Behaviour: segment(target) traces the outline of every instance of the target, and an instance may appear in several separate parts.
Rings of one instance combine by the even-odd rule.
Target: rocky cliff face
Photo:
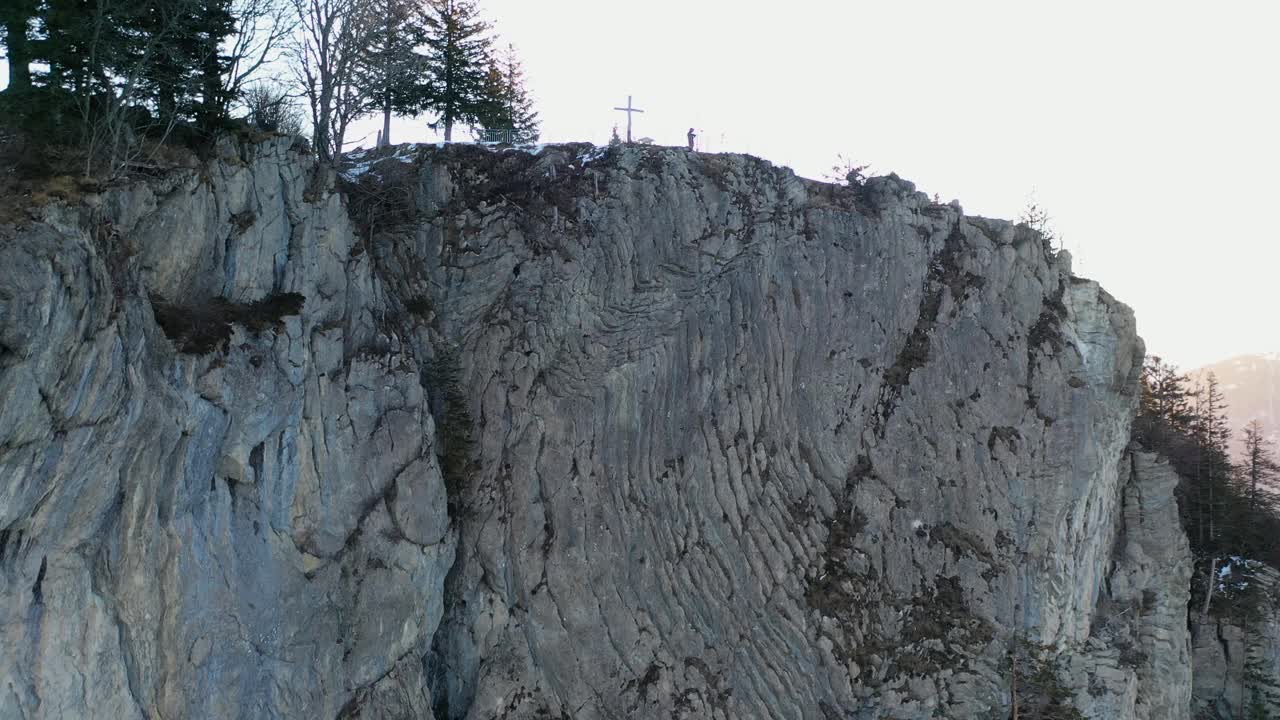
[[[813,183],[754,159],[647,148],[550,147],[535,155],[458,146],[359,157],[340,186],[282,140],[245,147],[197,170],[130,184],[7,230],[0,254],[0,716],[42,717],[839,718],[1007,717],[1011,709],[1095,718],[1186,718],[1190,701],[1186,542],[1178,528],[1168,467],[1127,448],[1142,350],[1130,313],[1027,230],[934,204],[893,176],[848,189]]]

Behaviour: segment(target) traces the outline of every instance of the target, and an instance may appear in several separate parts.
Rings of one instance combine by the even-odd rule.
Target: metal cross
[[[626,140],[629,145],[632,141],[632,113],[643,113],[643,110],[637,109],[632,106],[632,96],[628,96],[628,103],[626,108],[614,107],[615,110],[626,112],[628,116],[627,125],[627,136]]]

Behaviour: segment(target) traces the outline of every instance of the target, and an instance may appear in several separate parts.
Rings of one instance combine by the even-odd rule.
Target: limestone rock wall
[[[1179,479],[1168,462],[1134,448],[1128,453],[1121,500],[1119,529],[1113,550],[1113,563],[1098,600],[1084,652],[1068,653],[1064,685],[1074,691],[1072,702],[1086,717],[1187,718],[1191,704],[1193,666],[1187,622],[1187,608],[1192,567],[1189,544],[1181,526],[1173,493]]]
[[[0,274],[0,717],[723,718],[1006,718],[1011,702],[1115,719],[1187,717],[1189,662],[1185,619],[1187,558],[1166,466],[1127,448],[1142,350],[1131,313],[1027,230],[935,204],[894,176],[850,188],[817,184],[753,158],[649,148],[548,147],[535,154],[463,146],[411,148],[357,156],[339,184],[282,141],[243,147],[199,168],[118,188],[75,208],[46,208],[38,222],[4,230]],[[211,324],[232,333],[214,352],[201,352]],[[1016,683],[1044,666],[1053,682]]]
[[[340,196],[314,189],[311,163],[283,140],[251,147],[197,170],[118,188],[83,208],[47,210],[43,221],[7,231],[0,243],[0,693],[0,718],[331,718],[366,694],[420,671],[420,663],[396,663],[425,652],[442,612],[442,584],[455,554],[417,359],[378,331],[384,293],[352,231]],[[280,293],[301,293],[305,307],[255,333],[238,324],[224,350],[201,356],[179,353],[155,322],[151,300],[165,298],[192,324],[220,298],[247,303]]]
[[[429,222],[387,248],[383,260],[408,295],[430,295],[444,334],[461,349],[478,435],[478,461],[461,498],[459,559],[447,585],[448,607],[431,662],[438,704],[451,717],[988,717],[1008,712],[1010,648],[1023,640],[1043,649],[1080,686],[1078,704],[1092,717],[1182,717],[1186,686],[1166,687],[1153,663],[1185,666],[1185,584],[1186,542],[1148,550],[1172,568],[1152,568],[1140,548],[1180,536],[1175,515],[1162,510],[1158,532],[1125,515],[1126,492],[1150,486],[1152,503],[1172,508],[1168,478],[1143,480],[1126,451],[1142,349],[1129,312],[1023,229],[933,204],[896,177],[876,179],[857,189],[818,185],[753,159],[647,148],[612,152],[570,147],[495,156],[463,148],[424,159],[417,200]],[[1106,604],[1134,604],[1126,636],[1094,632]],[[1173,656],[1123,651],[1165,643]]]

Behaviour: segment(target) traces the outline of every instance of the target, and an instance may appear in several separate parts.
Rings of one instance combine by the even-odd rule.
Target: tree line
[[[1273,448],[1256,419],[1243,429],[1243,456],[1233,459],[1229,447],[1232,431],[1227,416],[1227,405],[1216,377],[1211,373],[1194,387],[1189,377],[1158,357],[1148,357],[1142,373],[1140,410],[1134,426],[1135,439],[1144,447],[1167,457],[1180,477],[1177,495],[1182,523],[1190,542],[1196,569],[1192,595],[1207,614],[1220,570],[1235,557],[1259,560],[1280,568],[1280,547],[1274,540],[1280,536],[1280,495],[1275,484],[1280,481],[1280,468]]]
[[[539,123],[515,48],[501,45],[474,0],[5,0],[0,5],[0,33],[9,68],[9,85],[0,95],[0,122],[39,133],[45,141],[73,145],[85,151],[85,174],[118,172],[134,158],[142,140],[209,140],[245,121],[264,130],[295,132],[309,124],[313,149],[322,160],[336,160],[349,143],[350,126],[360,118],[382,114],[381,144],[389,144],[392,115],[428,115],[450,141],[457,127],[510,130],[504,139],[515,143],[536,141]]]

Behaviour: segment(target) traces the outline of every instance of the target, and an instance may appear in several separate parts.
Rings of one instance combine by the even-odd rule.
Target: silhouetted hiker
[[[690,128],[687,135],[688,143],[688,148],[691,152],[695,149],[695,142],[696,136],[694,128]]]

